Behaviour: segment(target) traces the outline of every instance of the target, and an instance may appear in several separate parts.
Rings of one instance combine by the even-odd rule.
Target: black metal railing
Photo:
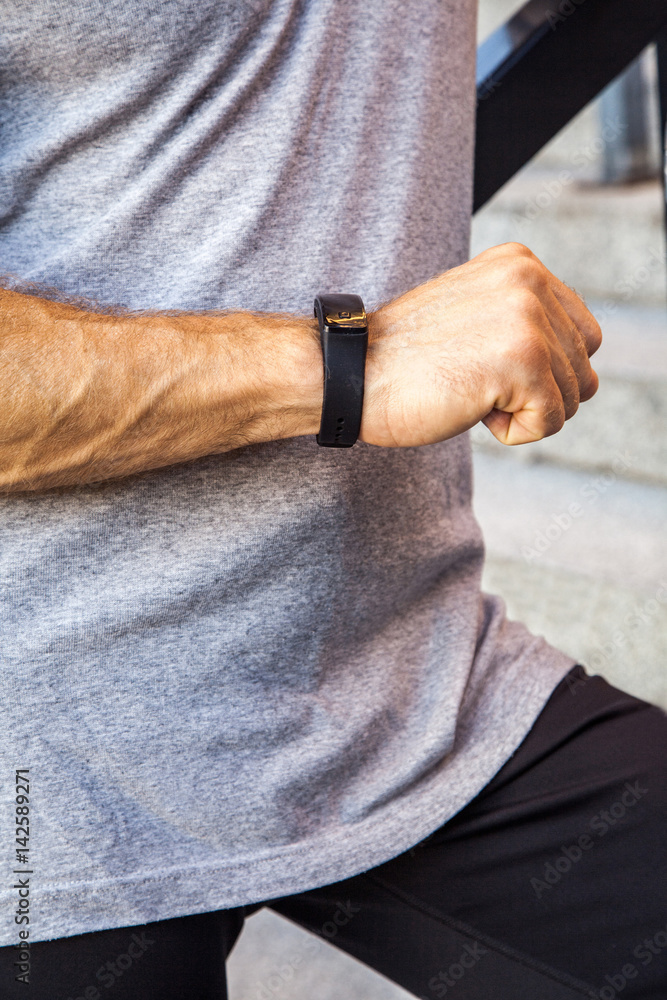
[[[621,72],[654,40],[658,45],[659,81],[661,100],[663,167],[667,108],[667,0],[532,0],[479,47],[478,54],[474,211],[481,207],[591,100]]]
[[[663,190],[665,197],[665,225],[667,233],[667,29],[664,29],[657,38],[658,86],[659,90],[660,124],[660,132],[663,161],[662,177],[663,181]]]

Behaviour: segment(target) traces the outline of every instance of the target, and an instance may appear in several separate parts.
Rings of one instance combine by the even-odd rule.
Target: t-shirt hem
[[[494,712],[494,701],[499,709],[507,707],[505,698],[511,689],[516,696],[517,673],[523,673],[523,697],[505,733],[480,729],[475,711],[469,730],[463,729],[463,747],[456,746],[449,765],[443,767],[423,786],[347,829],[339,827],[311,841],[287,845],[264,856],[236,860],[231,864],[205,863],[154,872],[134,872],[126,877],[89,880],[71,880],[34,885],[33,902],[36,919],[31,941],[47,940],[112,928],[129,927],[175,917],[265,902],[341,881],[381,865],[418,844],[460,811],[487,785],[527,735],[557,684],[575,664],[574,660],[551,648],[536,670],[535,656],[523,656],[508,672],[505,683],[486,693],[485,716],[504,717]],[[9,925],[0,931],[0,945],[16,943],[8,937]],[[525,659],[530,661],[531,673],[527,675]],[[465,774],[458,774],[460,764],[465,764]],[[40,919],[39,912],[50,916]]]

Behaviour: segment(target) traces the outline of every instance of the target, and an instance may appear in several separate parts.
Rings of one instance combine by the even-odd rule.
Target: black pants
[[[264,904],[333,943],[422,998],[430,1000],[573,1000],[577,997],[667,1000],[667,715],[577,668],[558,686],[523,744],[476,799],[427,839],[391,861],[355,877],[311,891],[250,906],[32,944],[30,986],[14,982],[16,950],[0,948],[0,997],[50,1000],[215,1000],[226,998],[225,961],[249,914]]]

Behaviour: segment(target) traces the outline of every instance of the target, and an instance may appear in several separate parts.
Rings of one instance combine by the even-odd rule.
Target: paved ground
[[[264,908],[249,919],[228,963],[229,1000],[411,1000],[413,996],[316,936],[307,934],[298,926]]]
[[[557,468],[513,464],[510,476],[506,460],[479,453],[476,457],[478,518],[485,527],[488,551],[483,587],[506,598],[509,616],[523,621],[533,630],[616,685],[667,708],[667,533],[663,530],[667,514],[666,488]]]

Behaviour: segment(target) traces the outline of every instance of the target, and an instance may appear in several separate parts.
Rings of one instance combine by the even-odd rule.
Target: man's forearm
[[[116,478],[256,443],[317,432],[320,422],[323,386],[321,349],[314,321],[296,317],[246,313],[110,316],[11,292],[0,292],[0,492],[16,492]],[[481,421],[505,444],[523,444],[557,432],[582,402],[594,396],[599,381],[588,360],[602,341],[599,324],[576,294],[550,273],[526,246],[511,243],[495,247],[401,295],[369,315],[369,345],[360,440],[381,447],[415,447],[457,436]]]
[[[239,446],[317,432],[322,404],[322,363],[316,324],[304,318],[253,313],[153,315],[110,315],[90,313],[73,306],[0,289],[0,492],[11,493],[113,479],[229,450]]]

